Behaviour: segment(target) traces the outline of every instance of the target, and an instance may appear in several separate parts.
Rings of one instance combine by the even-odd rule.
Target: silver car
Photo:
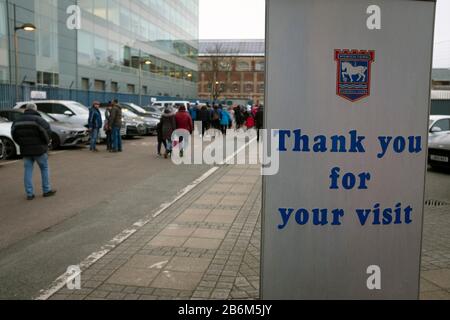
[[[429,139],[428,158],[430,166],[450,167],[450,116],[431,116],[430,118],[429,135]]]
[[[73,124],[79,127],[84,127],[88,125],[89,115],[89,108],[75,101],[53,100],[38,100],[40,101],[19,102],[13,109],[20,109],[24,110],[28,103],[33,103],[37,105],[38,111],[45,113],[57,120],[62,122],[69,123]],[[99,139],[106,139],[106,134],[102,128],[99,135]],[[104,120],[104,115],[102,115],[102,116]]]
[[[51,147],[54,149],[61,147],[70,147],[85,143],[87,143],[89,139],[89,134],[86,128],[82,126],[73,124],[68,122],[63,122],[59,121],[52,117],[42,112],[39,112],[42,118],[49,123],[52,133],[52,143]],[[18,110],[12,110],[0,111],[0,116],[5,118],[12,122],[16,121],[20,118],[23,113],[22,109]]]

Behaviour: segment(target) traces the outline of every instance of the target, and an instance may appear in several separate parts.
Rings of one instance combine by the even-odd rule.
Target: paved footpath
[[[259,273],[261,190],[260,166],[223,166],[212,176],[117,247],[86,270],[82,270],[81,281],[82,290],[70,290],[64,288],[55,293],[50,299],[133,299],[149,300],[158,299],[259,299]]]
[[[81,282],[82,290],[70,290],[64,288],[56,292],[50,299],[105,299],[116,300],[127,299],[136,300],[175,299],[259,299],[259,284],[261,221],[261,179],[259,166],[223,166],[214,174],[160,215],[145,225],[134,234],[93,265],[82,271]],[[421,299],[450,299],[450,205],[426,206],[422,263]]]

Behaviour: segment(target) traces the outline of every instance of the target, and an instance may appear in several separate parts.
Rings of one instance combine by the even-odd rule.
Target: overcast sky
[[[264,38],[265,32],[265,0],[200,0],[200,39],[260,39]],[[435,52],[434,67],[450,67],[450,0],[437,0],[436,30],[435,35]]]

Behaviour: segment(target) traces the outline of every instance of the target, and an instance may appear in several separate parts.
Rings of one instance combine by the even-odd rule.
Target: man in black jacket
[[[40,115],[37,111],[37,106],[34,104],[28,104],[24,113],[19,119],[13,123],[11,130],[12,136],[16,143],[20,146],[21,154],[23,157],[25,165],[24,183],[28,201],[35,198],[33,187],[33,174],[34,162],[38,162],[41,172],[43,195],[45,197],[50,197],[55,195],[56,191],[52,190],[49,179],[48,148],[50,142],[51,132],[50,126]]]

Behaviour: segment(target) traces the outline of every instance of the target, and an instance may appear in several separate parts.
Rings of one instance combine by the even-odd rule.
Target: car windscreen
[[[70,102],[66,104],[68,105],[67,106],[71,108],[75,113],[79,115],[82,114],[89,114],[89,109],[85,106],[76,102]]]
[[[128,107],[129,106],[139,113],[146,113],[148,112],[139,106],[132,103],[127,103]]]
[[[44,120],[49,123],[56,122],[57,122],[57,120],[45,113],[39,112],[41,113],[39,113]]]

